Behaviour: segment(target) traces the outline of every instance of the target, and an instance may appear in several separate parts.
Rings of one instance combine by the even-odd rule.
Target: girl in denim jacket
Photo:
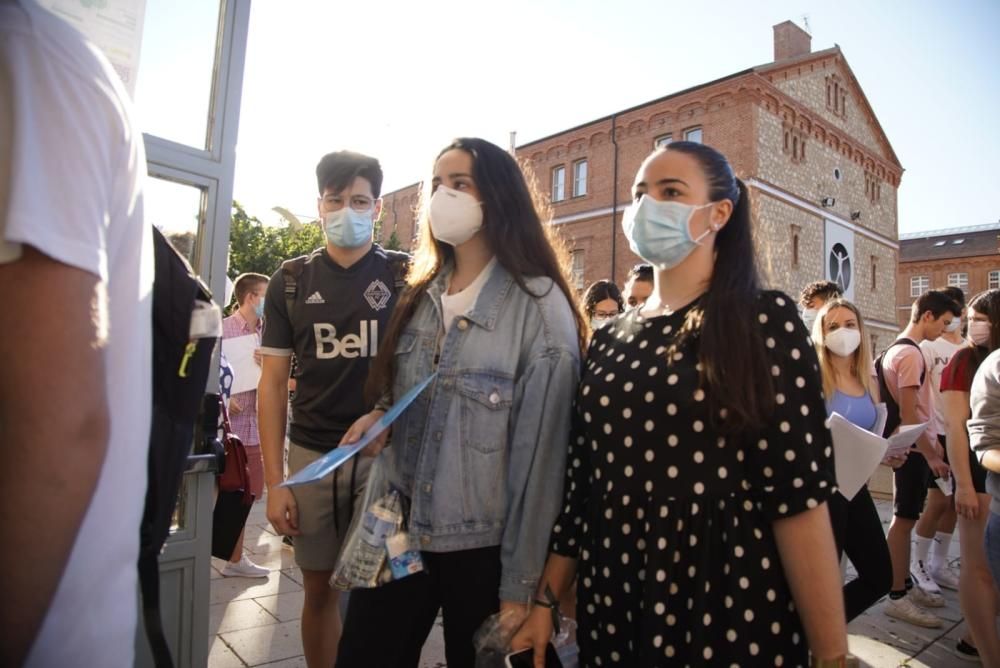
[[[382,477],[409,500],[408,530],[411,548],[420,550],[426,570],[375,589],[352,591],[337,666],[417,666],[423,644],[441,608],[443,616],[447,663],[450,667],[474,666],[473,633],[486,618],[500,610],[523,610],[535,589],[545,560],[549,532],[560,505],[573,395],[577,386],[586,325],[574,307],[574,298],[520,168],[508,153],[485,140],[464,138],[455,141],[437,157],[405,294],[394,313],[368,383],[383,395],[375,410],[358,421],[343,439],[352,443],[381,416],[383,408],[435,371],[438,377],[395,423],[388,446],[377,455]]]

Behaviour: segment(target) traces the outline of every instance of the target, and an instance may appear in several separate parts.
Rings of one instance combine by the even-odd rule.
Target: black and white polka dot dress
[[[551,551],[578,559],[578,639],[582,666],[792,666],[808,664],[807,645],[780,562],[771,522],[822,504],[834,490],[833,461],[815,352],[791,299],[778,292],[762,292],[758,301],[759,322],[772,367],[777,409],[768,428],[736,436],[713,433],[705,394],[698,386],[697,341],[688,341],[668,366],[664,355],[688,310],[643,320],[633,309],[595,333],[576,403],[574,434],[567,464],[566,505],[553,530]]]

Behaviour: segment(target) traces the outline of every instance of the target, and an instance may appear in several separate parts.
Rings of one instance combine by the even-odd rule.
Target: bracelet
[[[550,586],[546,585],[544,592],[545,600],[535,597],[532,602],[536,605],[549,609],[551,613],[553,628],[557,636],[560,632],[560,619],[559,602],[552,591]]]

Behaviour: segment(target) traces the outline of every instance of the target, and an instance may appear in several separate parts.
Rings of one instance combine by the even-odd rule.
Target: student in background
[[[968,423],[970,446],[987,472],[986,488],[991,498],[989,517],[987,521],[984,545],[987,558],[994,581],[994,595],[1000,587],[1000,350],[994,350],[982,363],[974,378],[970,392],[971,417]]]
[[[878,388],[873,382],[870,371],[872,363],[864,321],[858,308],[847,300],[835,298],[819,308],[812,335],[819,360],[828,414],[835,412],[862,429],[872,431],[877,421]],[[846,616],[848,623],[869,608],[889,591],[892,578],[891,561],[880,518],[866,483],[849,502],[839,491],[829,501],[831,519],[839,553],[845,553],[854,566],[858,576],[843,586]],[[906,457],[884,463],[899,466]]]
[[[621,292],[611,280],[599,280],[590,285],[584,294],[582,301],[584,316],[589,321],[591,330],[595,331],[612,320],[624,311],[624,304]]]
[[[263,498],[263,467],[257,418],[257,390],[255,388],[231,396],[228,402],[228,411],[231,428],[244,444],[248,461],[252,494],[257,502]],[[263,315],[268,277],[260,274],[246,273],[237,277],[233,286],[238,308],[231,315],[223,320],[223,338],[233,338],[253,335],[259,346],[260,336],[263,326]],[[220,572],[225,577],[241,577],[262,578],[267,577],[269,570],[250,561],[243,551],[243,533],[241,533],[229,562]],[[254,360],[258,365],[262,362],[259,349],[254,351]]]
[[[955,501],[960,532],[962,567],[959,576],[959,601],[970,630],[957,643],[956,652],[964,658],[981,657],[985,665],[1000,666],[1000,639],[995,622],[1000,608],[997,592],[993,588],[984,546],[985,529],[990,510],[990,498],[986,488],[986,472],[970,448],[966,424],[971,416],[970,395],[973,379],[984,359],[993,351],[1000,348],[1000,290],[992,289],[973,297],[968,309],[968,342],[953,355],[943,371],[940,388],[947,427],[947,444],[955,486]]]
[[[644,304],[652,292],[653,288],[653,266],[647,263],[640,263],[633,266],[630,270],[626,280],[623,296],[628,308],[632,308]]]
[[[831,281],[824,280],[811,282],[803,288],[799,296],[799,304],[802,309],[801,316],[808,331],[812,332],[814,323],[818,312],[827,302],[842,297],[843,291],[839,285]]]
[[[959,584],[958,576],[948,565],[948,554],[956,521],[952,482],[949,477],[946,481],[950,493],[946,494],[940,489],[934,479],[928,481],[927,501],[915,528],[915,539],[910,571],[916,582],[924,591],[934,596],[941,596],[941,587],[957,591]],[[962,335],[965,296],[960,288],[948,287],[940,290],[955,301],[952,322],[936,340],[924,340],[919,344],[924,357],[926,372],[929,376],[936,424],[938,429],[938,441],[944,450],[944,461],[949,463],[949,452],[947,447],[946,426],[941,391],[942,372],[953,355],[967,344]]]
[[[894,516],[887,537],[893,568],[893,582],[889,601],[883,610],[887,615],[923,627],[936,628],[943,625],[939,617],[917,606],[936,608],[945,605],[941,597],[912,584],[910,573],[911,533],[924,507],[929,479],[948,477],[949,469],[943,458],[943,450],[937,440],[938,430],[934,416],[929,374],[926,369],[919,342],[938,338],[954,319],[955,302],[942,291],[929,290],[912,303],[910,323],[884,353],[881,360],[887,395],[883,394],[884,401],[892,400],[899,408],[900,424],[927,423],[927,427],[910,451],[906,462],[894,471]]]

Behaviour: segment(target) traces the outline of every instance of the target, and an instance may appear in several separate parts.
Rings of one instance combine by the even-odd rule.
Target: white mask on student
[[[847,357],[853,354],[859,347],[861,340],[861,334],[859,330],[842,327],[833,331],[828,333],[825,338],[824,344],[831,352],[841,357]]]
[[[810,308],[806,308],[801,312],[801,317],[807,329],[811,334],[813,326],[818,314],[818,309]]]
[[[482,228],[483,216],[481,204],[470,194],[439,185],[430,199],[430,227],[435,239],[453,246],[461,245],[473,237]]]
[[[989,322],[974,320],[970,320],[968,327],[968,336],[977,346],[987,346],[990,340],[991,326]]]

